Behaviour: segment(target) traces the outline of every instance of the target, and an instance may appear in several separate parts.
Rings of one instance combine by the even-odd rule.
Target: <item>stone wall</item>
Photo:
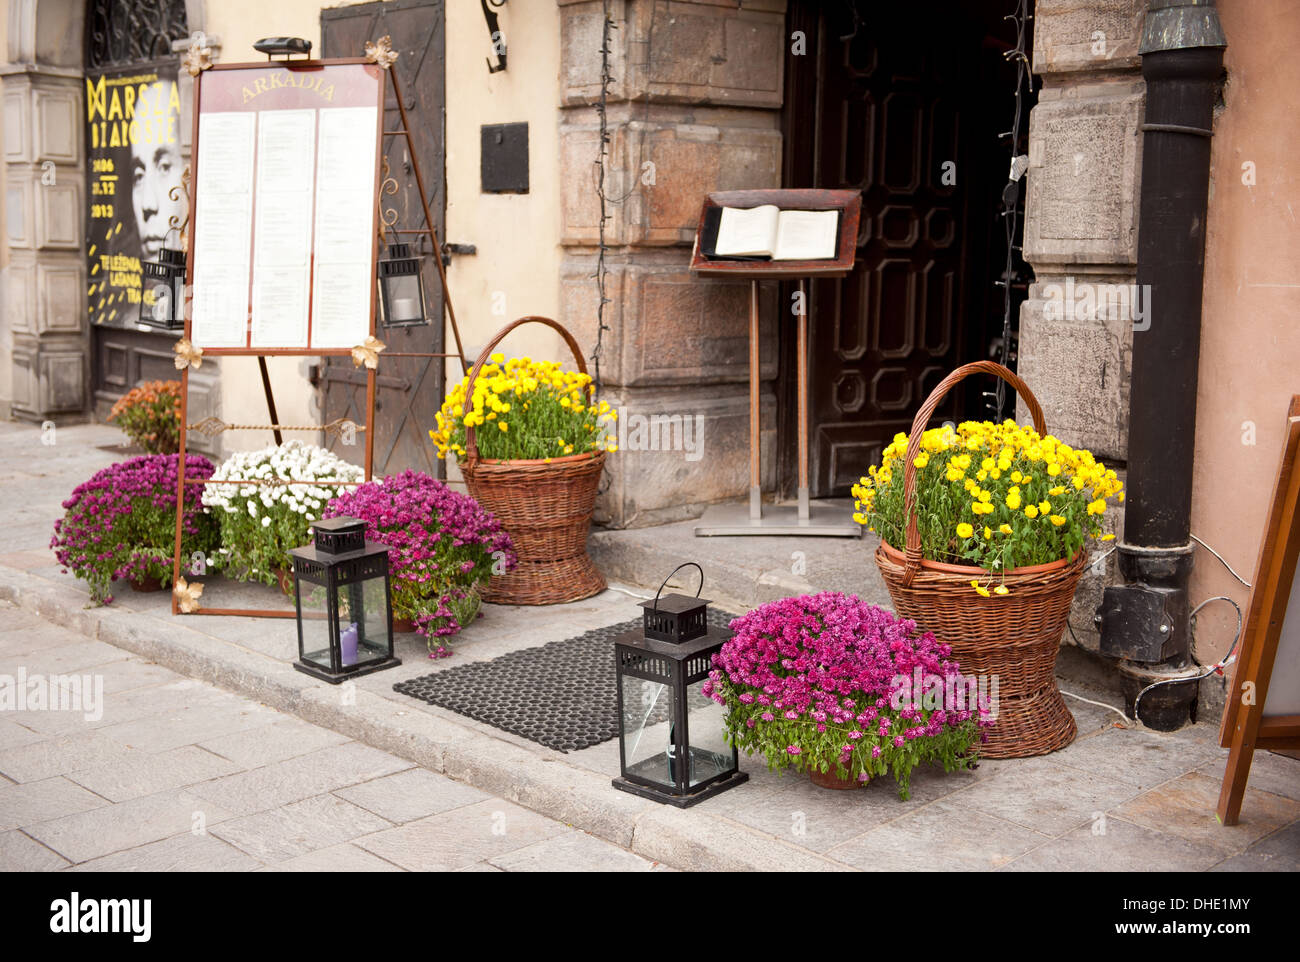
[[[1036,0],[1033,69],[1042,83],[1031,119],[1024,255],[1037,276],[1021,312],[1018,370],[1041,401],[1049,430],[1074,445],[1088,448],[1108,463],[1127,459],[1128,394],[1135,308],[1140,315],[1146,302],[1132,299],[1136,275],[1144,86],[1138,49],[1145,8],[1144,0]],[[1066,637],[1095,652],[1098,642],[1092,620],[1104,586],[1116,580],[1114,559],[1089,570],[1080,587],[1071,621],[1075,634]],[[1122,532],[1122,515],[1108,518],[1111,531]]]
[[[609,152],[606,175],[608,295],[601,372],[606,397],[621,407],[624,417],[680,414],[703,426],[703,449],[690,460],[684,450],[622,450],[610,459],[611,482],[599,503],[597,520],[616,527],[639,526],[698,516],[708,503],[742,496],[748,488],[748,282],[696,278],[687,269],[703,196],[713,190],[780,187],[782,151],[780,128],[785,56],[785,0],[693,0],[667,5],[646,0],[624,0],[611,4],[617,27],[611,39],[612,84],[608,101]],[[593,167],[599,150],[599,120],[592,106],[600,96],[602,4],[593,0],[557,0],[561,9],[561,197],[562,221],[561,318],[589,352],[596,340],[597,292],[593,278],[600,217]],[[771,488],[775,475],[776,292],[773,285],[762,297],[763,459],[764,487]]]

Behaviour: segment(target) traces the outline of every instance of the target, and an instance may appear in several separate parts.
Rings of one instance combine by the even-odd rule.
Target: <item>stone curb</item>
[[[139,623],[152,617],[120,609],[76,607],[59,597],[59,588],[27,573],[0,565],[0,599],[10,601],[42,619],[131,652],[177,672],[239,693],[575,827],[675,869],[718,871],[846,871],[849,867],[798,848],[780,839],[698,809],[678,810],[612,789],[608,776],[539,756],[512,743],[419,710],[408,710],[369,691],[353,688],[354,704],[343,704],[341,689],[318,682],[275,659],[178,625],[159,632]]]

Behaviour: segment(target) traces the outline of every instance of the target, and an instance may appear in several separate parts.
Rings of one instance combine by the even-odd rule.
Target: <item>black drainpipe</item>
[[[1153,728],[1169,731],[1195,720],[1198,685],[1195,679],[1149,687],[1154,683],[1196,674],[1192,660],[1188,588],[1193,559],[1190,522],[1207,212],[1213,114],[1222,79],[1225,39],[1213,0],[1149,0],[1140,51],[1146,89],[1137,278],[1150,328],[1134,332],[1129,417],[1128,470],[1124,533],[1117,552],[1124,584],[1107,588],[1097,614],[1103,655],[1116,658],[1130,716],[1139,692],[1141,721]]]

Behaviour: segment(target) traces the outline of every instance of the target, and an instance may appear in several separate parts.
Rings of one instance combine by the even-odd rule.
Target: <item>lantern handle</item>
[[[655,596],[654,600],[653,611],[657,613],[657,605],[660,595],[673,575],[678,571],[685,567],[690,566],[695,567],[700,574],[700,584],[694,597],[699,598],[702,591],[704,580],[704,573],[702,567],[698,564],[694,562],[685,562],[674,569],[664,580]]]

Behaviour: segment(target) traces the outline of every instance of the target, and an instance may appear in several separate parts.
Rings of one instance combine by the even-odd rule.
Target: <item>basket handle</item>
[[[586,374],[587,368],[579,344],[569,331],[560,323],[552,319],[540,316],[524,316],[511,322],[499,330],[483,350],[470,371],[466,383],[465,397],[467,405],[472,405],[473,385],[482,368],[488,361],[492,352],[506,336],[516,328],[527,323],[539,323],[550,327],[559,333],[574,356],[579,373]],[[467,425],[466,434],[466,462],[471,465],[479,459],[474,425]],[[594,386],[590,382],[587,386],[588,400],[593,397]]]
[[[977,361],[959,367],[947,375],[933,390],[916,414],[910,432],[904,467],[904,510],[906,521],[906,537],[903,585],[909,587],[921,566],[922,554],[916,510],[916,472],[914,461],[920,452],[923,432],[935,410],[954,386],[972,374],[981,373],[993,374],[1011,386],[1028,409],[1033,421],[1035,430],[1040,436],[1046,434],[1046,427],[1041,406],[1024,381],[1005,366],[991,361]]]

